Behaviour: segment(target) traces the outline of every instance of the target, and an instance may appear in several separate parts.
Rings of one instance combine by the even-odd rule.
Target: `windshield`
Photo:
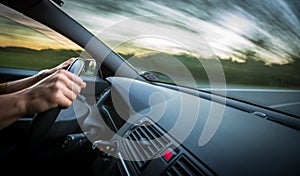
[[[226,90],[226,96],[264,106],[300,116],[300,77],[299,73],[300,63],[300,5],[299,1],[287,0],[262,1],[258,0],[247,1],[233,0],[210,0],[146,1],[134,0],[130,1],[112,0],[107,1],[89,0],[65,0],[62,9],[103,41],[121,56],[141,74],[149,80],[181,85],[206,90],[218,89]]]

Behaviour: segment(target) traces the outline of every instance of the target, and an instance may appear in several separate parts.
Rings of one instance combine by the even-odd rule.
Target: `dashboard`
[[[137,77],[137,73],[128,66],[122,77],[109,77],[107,80],[111,85],[103,91],[98,90],[101,85],[93,84],[91,90],[86,88],[83,92],[87,101],[100,94],[95,106],[78,102],[74,110],[64,111],[65,117],[73,117],[69,119],[62,118],[57,125],[61,132],[56,129],[50,129],[50,137],[65,137],[66,133],[77,132],[76,116],[80,116],[79,121],[81,128],[99,152],[95,161],[92,166],[94,175],[300,175],[300,150],[300,120],[296,117],[228,98],[215,95],[200,91],[158,83],[148,83],[123,77]],[[87,44],[94,36],[77,23],[60,11],[48,1],[31,0],[25,3],[21,1],[7,1],[3,3],[59,32],[86,49],[94,57],[100,59],[108,58],[103,62],[108,73],[102,77],[113,76],[124,62],[100,41],[93,40],[92,45]],[[84,160],[77,155],[72,158],[79,166]],[[65,162],[54,160],[54,165],[65,168]],[[42,154],[47,153],[46,147],[42,147]],[[27,166],[36,166],[29,162],[24,168],[28,170]],[[48,144],[46,142],[47,149],[53,149]],[[74,150],[76,154],[83,152]],[[60,140],[58,146],[59,150],[61,146]],[[298,108],[293,107],[297,113]],[[71,163],[70,168],[75,168]],[[250,97],[256,99],[255,95]]]
[[[198,94],[173,89],[159,85],[150,84],[131,79],[114,77],[108,79],[111,86],[102,93],[97,105],[106,124],[111,131],[110,135],[115,151],[109,153],[115,157],[115,161],[110,164],[115,175],[272,175],[280,175],[285,174],[298,175],[300,171],[297,166],[300,161],[300,141],[299,130],[261,116],[257,113],[250,113],[245,110],[228,105],[229,103],[208,99]],[[96,164],[96,168],[103,169],[103,164]]]

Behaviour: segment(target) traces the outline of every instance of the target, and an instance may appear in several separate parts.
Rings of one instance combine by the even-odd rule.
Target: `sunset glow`
[[[297,57],[299,57],[300,45],[300,41],[299,30],[300,32],[299,12],[292,1],[277,0],[271,1],[261,1],[256,4],[232,0],[227,3],[223,3],[219,4],[217,0],[212,0],[208,2],[194,1],[187,2],[181,1],[177,1],[170,6],[168,2],[154,1],[115,1],[111,0],[99,3],[96,1],[65,0],[65,4],[62,9],[108,45],[117,52],[136,55],[151,51],[157,51],[176,54],[181,53],[188,53],[194,56],[208,58],[217,57],[223,59],[232,59],[233,61],[246,62],[248,57],[247,53],[252,53],[255,60],[262,60],[266,65],[291,63]],[[17,46],[38,49],[44,49],[48,48],[57,49],[82,49],[62,36],[28,18],[14,18],[16,12],[3,10],[3,6],[0,6],[1,14],[1,19],[0,46]],[[19,23],[29,27],[20,27]],[[90,3],[87,7],[83,3]]]
[[[19,47],[29,48],[38,50],[45,49],[63,49],[82,50],[78,45],[61,35],[49,28],[13,10],[7,8],[0,4],[0,47],[12,46]]]

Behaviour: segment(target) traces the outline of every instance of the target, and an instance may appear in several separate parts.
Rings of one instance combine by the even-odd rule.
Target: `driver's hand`
[[[45,111],[49,109],[54,108],[59,106],[65,108],[69,107],[76,98],[77,94],[79,94],[82,88],[86,88],[86,83],[79,77],[64,69],[60,69],[48,76],[44,79],[32,86],[24,90],[22,98],[25,100],[25,109],[26,113],[37,113]],[[63,62],[62,67],[65,66]]]
[[[74,60],[75,62],[76,58],[71,58],[67,60],[53,68],[49,69],[45,69],[48,70],[43,74],[42,79],[54,73],[59,70],[63,69],[67,69],[73,62]]]

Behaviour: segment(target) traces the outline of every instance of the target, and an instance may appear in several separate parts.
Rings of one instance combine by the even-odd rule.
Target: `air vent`
[[[200,176],[205,175],[204,172],[202,172],[188,159],[184,156],[182,156],[174,162],[163,175],[166,176]]]
[[[131,158],[139,169],[140,169],[140,171],[146,166],[147,162],[151,159],[159,152],[163,149],[170,143],[168,139],[164,137],[163,136],[161,132],[157,127],[153,125],[148,122],[145,122],[133,128],[130,133],[127,137],[128,141],[126,143],[127,148]]]

